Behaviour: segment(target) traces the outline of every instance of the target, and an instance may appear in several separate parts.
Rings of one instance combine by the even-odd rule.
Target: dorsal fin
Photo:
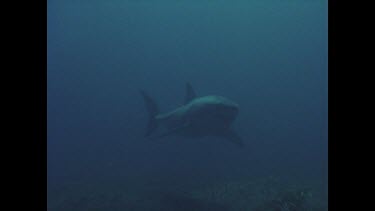
[[[185,99],[184,103],[186,104],[190,102],[192,99],[196,98],[196,96],[195,92],[189,82],[187,82],[186,85],[186,90]]]

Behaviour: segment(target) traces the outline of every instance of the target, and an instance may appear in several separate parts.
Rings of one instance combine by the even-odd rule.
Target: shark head
[[[205,96],[206,97],[197,98],[191,101],[189,111],[189,117],[194,120],[202,122],[202,124],[208,124],[213,126],[224,127],[229,127],[231,123],[235,120],[239,111],[238,106],[236,103],[224,97],[215,95]]]

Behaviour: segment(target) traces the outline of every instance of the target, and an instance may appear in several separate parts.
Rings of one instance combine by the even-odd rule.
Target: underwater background
[[[74,210],[172,211],[187,210],[195,211],[214,210],[239,211],[243,210],[268,211],[328,210],[328,51],[328,6],[326,0],[117,0],[47,0],[47,7],[47,119],[47,148],[47,206],[49,211]],[[186,82],[190,82],[199,97],[212,94],[225,96],[239,104],[239,114],[233,125],[234,130],[243,138],[246,146],[242,149],[227,141],[214,137],[192,139],[171,136],[158,140],[149,140],[144,136],[148,119],[148,114],[139,90],[144,89],[157,101],[163,113],[183,104]]]

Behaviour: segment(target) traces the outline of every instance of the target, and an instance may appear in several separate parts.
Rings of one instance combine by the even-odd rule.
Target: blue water
[[[107,0],[48,0],[48,71],[48,109],[48,210],[214,210],[252,210],[256,203],[265,204],[274,195],[248,197],[245,193],[228,188],[220,199],[213,200],[204,194],[194,198],[192,193],[200,192],[227,184],[252,182],[252,190],[265,181],[274,180],[285,189],[292,187],[307,187],[312,189],[312,207],[303,210],[327,210],[327,94],[327,51],[327,2],[323,0]],[[193,139],[172,136],[157,140],[150,140],[144,137],[148,117],[139,89],[147,90],[156,100],[163,113],[183,104],[186,82],[190,82],[199,96],[214,94],[224,96],[238,103],[240,110],[233,127],[244,140],[246,147],[241,149],[227,141],[212,137]],[[268,207],[263,210],[278,210]]]

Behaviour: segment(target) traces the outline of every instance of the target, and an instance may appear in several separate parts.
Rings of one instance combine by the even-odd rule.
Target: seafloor
[[[242,179],[234,181],[224,181],[200,184],[166,184],[165,182],[149,181],[143,184],[137,184],[133,182],[130,184],[123,184],[109,185],[103,182],[99,184],[77,183],[65,184],[58,188],[48,188],[48,211],[70,211],[99,210],[104,211],[108,210],[115,211],[119,210],[126,211],[324,211],[328,210],[327,200],[328,196],[326,187],[312,182],[288,182],[271,176],[266,178],[256,179]]]

